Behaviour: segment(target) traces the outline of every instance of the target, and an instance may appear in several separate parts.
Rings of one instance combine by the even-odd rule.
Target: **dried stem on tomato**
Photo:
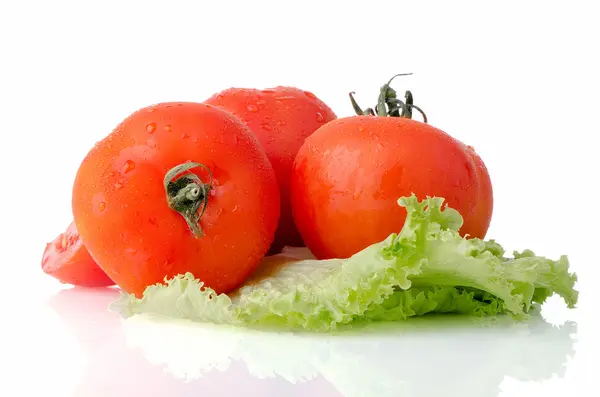
[[[174,167],[166,173],[164,180],[164,186],[166,193],[169,207],[181,214],[186,221],[190,229],[197,238],[204,236],[204,233],[200,225],[200,220],[208,205],[208,201],[210,190],[212,189],[213,179],[211,171],[203,164],[192,162],[187,162]],[[195,173],[185,173],[195,167],[201,167],[208,172],[210,178],[209,183],[204,183]]]

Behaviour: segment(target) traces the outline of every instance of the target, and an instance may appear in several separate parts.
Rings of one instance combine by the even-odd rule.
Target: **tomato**
[[[74,182],[72,204],[75,221],[87,248],[103,270],[125,291],[140,296],[146,287],[177,275],[189,272],[219,293],[225,293],[239,286],[263,257],[273,240],[279,217],[279,192],[273,169],[262,147],[247,126],[230,113],[207,104],[183,102],[160,104],[140,109],[121,122],[110,135],[95,145],[81,163]]]
[[[62,233],[52,242],[47,244],[42,259],[42,270],[47,274],[57,279],[63,283],[87,287],[101,287],[114,285],[114,283],[96,263],[84,245],[77,230],[76,225],[72,222],[64,233]]]
[[[310,92],[292,87],[279,87],[265,90],[237,88],[227,89],[209,98],[206,103],[222,107],[240,118],[254,133],[264,148],[275,172],[280,189],[281,214],[278,228],[272,248],[270,253],[277,253],[285,246],[305,246],[295,225],[292,214],[290,200],[290,182],[293,163],[297,153],[306,138],[322,125],[336,118],[334,112],[323,102]]]
[[[492,213],[492,188],[490,178],[483,162],[473,149],[431,125],[405,117],[384,117],[372,115],[359,115],[335,120],[323,126],[307,139],[297,155],[292,176],[292,207],[297,226],[307,246],[318,259],[348,257],[374,243],[381,241],[401,228],[407,212],[396,203],[399,198],[413,193],[421,199],[427,196],[442,196],[448,205],[458,210],[465,219],[460,234],[483,238],[488,229]],[[412,94],[406,103],[412,106]]]

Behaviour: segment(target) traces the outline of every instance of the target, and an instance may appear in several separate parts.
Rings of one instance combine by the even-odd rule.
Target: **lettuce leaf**
[[[481,316],[509,313],[518,318],[525,318],[535,302],[540,304],[556,292],[570,308],[575,306],[579,294],[574,287],[576,275],[569,272],[569,262],[565,255],[556,261],[535,255],[532,251],[515,252],[512,258],[506,257],[504,249],[493,240],[487,241],[460,237],[458,231],[464,221],[456,210],[443,205],[444,198],[434,197],[420,201],[414,196],[400,198],[398,203],[407,209],[407,217],[402,230],[346,259],[316,260],[305,250],[287,250],[281,254],[265,258],[255,273],[239,290],[229,295],[217,294],[189,273],[166,280],[164,284],[148,286],[141,299],[124,293],[110,308],[127,317],[140,313],[152,313],[170,317],[222,324],[294,328],[318,331],[329,331],[341,325],[380,320],[393,321],[431,313],[458,313]]]

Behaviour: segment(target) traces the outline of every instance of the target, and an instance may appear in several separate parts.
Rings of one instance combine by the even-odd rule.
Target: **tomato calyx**
[[[405,97],[404,101],[399,99],[395,90],[390,86],[393,80],[399,76],[403,76],[412,75],[412,73],[405,73],[395,75],[385,84],[381,87],[378,102],[374,109],[368,108],[364,110],[359,106],[354,97],[355,92],[350,92],[349,95],[353,108],[357,115],[369,115],[385,117],[399,117],[412,119],[413,114],[413,110],[419,111],[423,118],[423,122],[427,123],[427,117],[423,110],[413,103],[413,95],[408,89],[405,93]]]
[[[187,162],[176,166],[171,169],[165,174],[164,185],[167,197],[167,201],[170,208],[182,215],[196,239],[205,235],[200,225],[200,220],[208,205],[209,194],[213,186],[213,177],[211,171],[203,164],[192,162]],[[195,173],[185,173],[195,167],[203,168],[209,175],[209,183],[204,183]]]

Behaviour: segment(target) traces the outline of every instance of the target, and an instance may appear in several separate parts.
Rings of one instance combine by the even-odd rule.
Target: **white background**
[[[594,396],[599,388],[591,376],[599,372],[597,288],[598,272],[598,161],[599,109],[598,14],[596,1],[390,1],[386,2],[324,1],[161,1],[53,1],[0,1],[0,226],[3,316],[2,329],[8,333],[0,343],[0,383],[6,395],[88,396],[103,395],[199,395],[212,388],[214,395],[305,395],[350,396],[389,395],[370,384],[370,379],[404,383],[406,395],[452,395],[459,392],[475,396]],[[558,337],[547,328],[537,336],[517,336],[524,330],[496,327],[483,336],[478,328],[453,333],[413,334],[405,339],[420,349],[398,348],[404,357],[390,357],[392,349],[371,349],[364,367],[395,360],[430,361],[432,378],[403,366],[385,376],[366,377],[364,368],[330,371],[337,361],[315,364],[324,340],[308,340],[308,347],[294,349],[295,339],[284,342],[289,355],[311,350],[311,358],[296,357],[300,364],[311,366],[315,379],[295,386],[276,370],[285,365],[273,358],[260,368],[274,368],[276,378],[258,381],[265,373],[248,370],[250,354],[239,353],[225,372],[208,372],[196,386],[184,386],[171,375],[163,375],[160,363],[171,362],[170,366],[200,365],[189,358],[205,356],[206,348],[186,354],[186,346],[162,346],[162,353],[126,347],[123,336],[128,328],[104,310],[113,292],[69,291],[56,295],[64,287],[41,273],[40,262],[44,244],[65,228],[71,220],[70,191],[77,167],[89,148],[132,111],[152,103],[175,100],[202,101],[215,92],[233,86],[263,88],[286,84],[312,91],[332,107],[339,117],[353,115],[347,94],[354,90],[361,104],[373,106],[379,87],[393,74],[413,71],[413,76],[400,78],[395,82],[397,90],[412,89],[416,103],[426,111],[431,123],[475,148],[489,167],[495,191],[494,215],[488,237],[497,239],[510,250],[529,248],[550,258],[567,253],[580,280],[581,307],[568,312],[558,300],[551,300],[542,313],[551,324],[577,324],[572,334],[574,354],[564,355],[565,368],[542,368],[552,355],[563,355],[565,331]],[[367,357],[343,344],[326,353],[346,363],[353,357]],[[233,356],[229,342],[211,344],[217,358],[207,366]],[[130,324],[136,347],[160,327],[149,325],[143,333]],[[237,336],[249,347],[265,345],[256,335]],[[515,373],[540,370],[532,381],[519,380]],[[451,387],[451,383],[480,382],[486,387]],[[538,361],[529,362],[526,347],[533,343]],[[454,369],[453,377],[435,379],[445,368]],[[193,338],[198,329],[178,338]],[[491,354],[474,354],[491,347]],[[350,380],[369,386],[363,390]],[[165,336],[145,345],[155,346]]]

